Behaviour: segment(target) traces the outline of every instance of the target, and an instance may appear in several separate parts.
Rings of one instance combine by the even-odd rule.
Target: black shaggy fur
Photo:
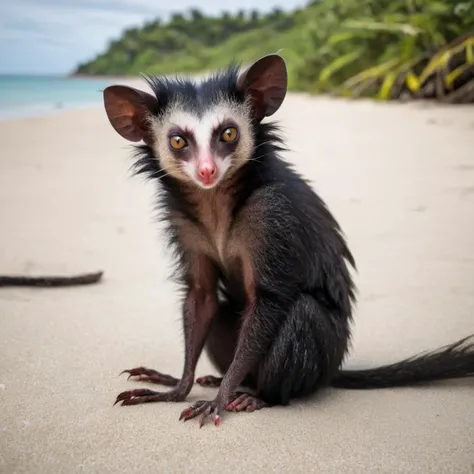
[[[256,145],[250,161],[239,171],[232,188],[234,218],[240,214],[251,198],[259,197],[259,208],[263,209],[265,234],[262,244],[263,250],[256,259],[257,277],[257,300],[256,315],[248,344],[256,357],[256,365],[244,381],[256,390],[258,397],[271,404],[287,404],[291,398],[308,394],[325,385],[356,389],[391,387],[448,378],[474,376],[474,340],[466,339],[435,353],[420,356],[388,366],[367,370],[341,371],[341,366],[350,346],[352,307],[355,301],[356,289],[350,275],[349,265],[355,268],[355,262],[338,224],[324,203],[298,173],[278,155],[285,147],[275,124],[253,123],[253,129]],[[179,97],[185,107],[197,114],[223,97],[242,104],[245,99],[237,89],[238,68],[234,66],[218,73],[200,85],[181,79],[174,80],[149,77],[147,81],[158,99],[158,108],[152,112],[158,116]],[[178,212],[199,225],[193,206],[178,182],[163,171],[151,148],[138,145],[134,171],[158,182],[159,206],[163,212],[162,217],[168,224],[168,238],[176,256],[178,281],[185,290],[188,286],[186,256],[177,233],[170,220],[170,212]],[[221,312],[207,344],[210,357],[223,374],[228,368],[233,356],[218,354],[224,342],[216,330],[237,325],[244,306],[242,287],[238,275],[219,267],[221,292]]]

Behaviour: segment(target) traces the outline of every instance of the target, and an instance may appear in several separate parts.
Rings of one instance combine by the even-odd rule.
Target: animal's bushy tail
[[[419,354],[399,362],[370,369],[360,370],[341,370],[331,382],[331,386],[339,388],[352,389],[374,389],[407,386],[428,382],[459,378],[474,377],[474,334],[456,342],[431,352]]]

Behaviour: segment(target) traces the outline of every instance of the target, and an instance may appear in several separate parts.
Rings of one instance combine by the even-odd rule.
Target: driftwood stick
[[[97,271],[99,272],[74,275],[70,276],[24,276],[20,275],[14,276],[0,275],[0,287],[15,286],[38,287],[61,287],[94,284],[100,281],[104,271]]]

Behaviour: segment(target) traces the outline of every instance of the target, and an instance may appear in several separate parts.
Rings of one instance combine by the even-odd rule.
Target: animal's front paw
[[[196,417],[200,415],[200,427],[202,427],[205,422],[207,418],[211,418],[216,426],[219,426],[221,421],[220,416],[223,410],[224,404],[220,403],[219,402],[217,397],[214,401],[198,401],[188,408],[184,410],[181,414],[179,420],[183,419],[185,421]]]

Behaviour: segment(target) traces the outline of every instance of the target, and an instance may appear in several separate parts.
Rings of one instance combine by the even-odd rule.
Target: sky
[[[0,74],[68,74],[81,62],[91,59],[97,54],[105,50],[109,41],[120,37],[120,33],[127,28],[141,25],[144,21],[159,17],[165,19],[173,12],[185,12],[194,6],[206,14],[216,15],[225,10],[229,11],[257,9],[262,12],[269,11],[275,6],[287,10],[305,5],[307,0],[240,0],[234,3],[221,0],[174,0],[170,2],[163,0],[14,0],[10,2],[3,0],[0,4]]]

